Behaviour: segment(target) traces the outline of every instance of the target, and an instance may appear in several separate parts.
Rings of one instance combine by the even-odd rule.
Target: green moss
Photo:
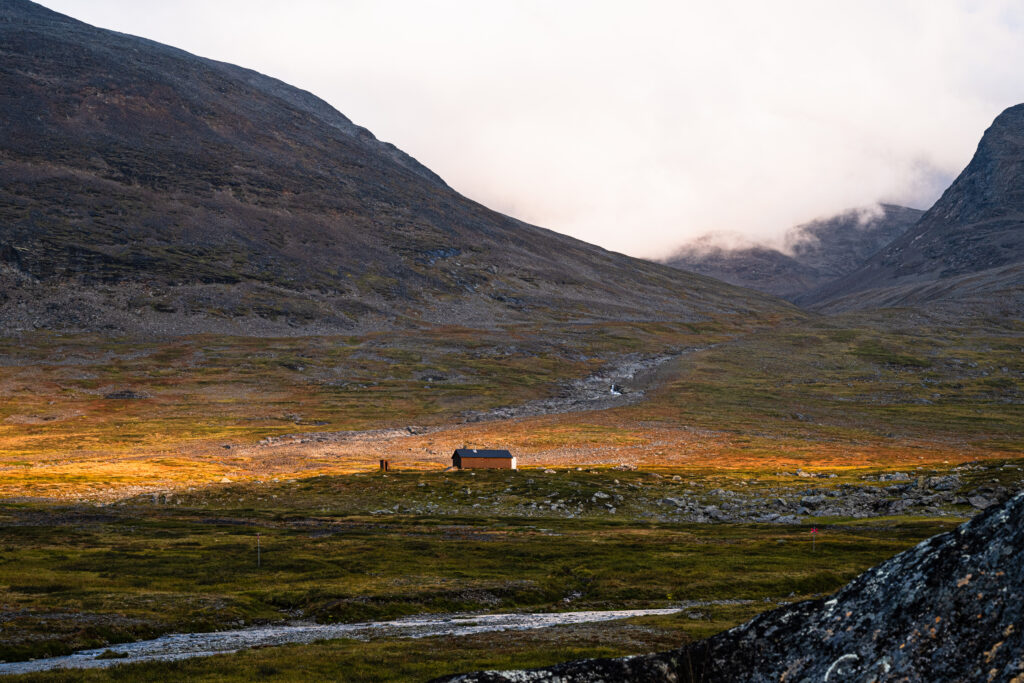
[[[904,353],[900,353],[888,348],[876,340],[866,340],[859,343],[853,350],[854,355],[875,363],[913,368],[926,368],[931,366],[931,360]]]
[[[540,482],[530,473],[480,473],[474,477],[439,474],[327,477],[274,485],[228,485],[176,496],[181,505],[138,504],[104,509],[29,504],[0,506],[0,586],[6,587],[5,605],[21,614],[59,614],[66,630],[53,631],[53,621],[24,619],[6,622],[0,658],[24,658],[174,631],[201,631],[250,622],[287,620],[299,615],[321,621],[360,621],[431,612],[667,607],[675,600],[755,599],[833,591],[868,566],[951,524],[948,520],[830,525],[813,553],[801,528],[752,525],[692,525],[649,522],[625,500],[614,519],[594,508],[577,519],[522,517],[515,514],[516,501],[545,499],[554,491],[563,499],[589,500],[595,491],[638,488],[654,499],[670,491],[670,483],[637,473],[604,472],[552,475]],[[366,514],[380,507],[418,505],[438,499],[457,509],[434,515],[393,514],[383,517]],[[503,501],[475,509],[480,494]],[[256,535],[260,537],[261,557],[257,566]],[[721,480],[708,480],[705,486],[722,486]]]

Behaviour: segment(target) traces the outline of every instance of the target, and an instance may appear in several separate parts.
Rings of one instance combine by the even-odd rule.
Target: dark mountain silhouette
[[[973,158],[966,168],[917,224],[854,271],[799,298],[800,303],[822,305],[834,309],[903,305],[997,295],[1023,301],[1019,266],[1024,260],[1024,105],[1017,105],[1002,112],[984,134]]]
[[[1024,680],[1024,628],[1024,564],[1016,560],[1024,553],[1024,492],[948,533],[938,535],[862,574],[830,598],[799,603],[764,613],[747,623],[680,650],[659,654],[621,659],[585,660],[539,670],[469,674],[438,679],[455,683],[481,683],[551,681],[566,683],[594,683],[602,681],[735,683],[764,683],[780,681],[926,681],[930,683],[1007,682]]]
[[[669,265],[786,298],[793,299],[857,269],[868,258],[910,228],[924,212],[916,209],[883,203],[877,212],[866,210],[850,210],[830,218],[816,220],[793,228],[785,235],[785,251],[763,246],[752,246],[729,249],[717,246],[707,238],[685,245],[666,261]]]
[[[242,332],[325,331],[426,323],[471,323],[662,319],[699,320],[725,315],[756,316],[787,309],[781,302],[615,253],[500,215],[458,194],[416,160],[358,126],[315,96],[253,71],[205,59],[143,39],[94,28],[25,0],[3,0],[0,10],[0,327],[168,332],[219,331]]]
[[[878,206],[878,211],[870,210],[865,211],[851,210],[830,218],[813,221],[790,230],[786,237],[786,247],[799,262],[814,269],[825,278],[837,278],[856,269],[868,258],[892,242],[919,221],[925,211],[907,207],[883,203]]]
[[[779,250],[763,246],[751,246],[731,249],[718,246],[707,240],[699,240],[678,250],[666,263],[681,270],[709,276],[734,285],[746,287],[781,297],[792,297],[812,289],[822,282],[822,278],[815,269],[800,262]]]

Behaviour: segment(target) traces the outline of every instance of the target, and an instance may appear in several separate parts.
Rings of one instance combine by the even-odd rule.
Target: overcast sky
[[[44,5],[92,24],[154,39],[200,55],[252,68],[317,94],[356,122],[418,158],[460,192],[504,213],[636,256],[658,257],[689,239],[711,232],[733,233],[769,242],[794,224],[883,200],[926,209],[969,160],[983,131],[1001,110],[1024,99],[1024,2],[881,1],[601,2],[594,0],[162,0],[43,0]]]

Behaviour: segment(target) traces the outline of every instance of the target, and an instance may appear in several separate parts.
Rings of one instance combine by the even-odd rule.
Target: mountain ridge
[[[883,293],[867,294],[874,290],[913,287],[997,269],[1024,261],[1024,103],[1003,110],[985,131],[970,162],[936,202],[912,228],[869,259],[859,268],[796,299],[800,305],[836,309],[835,302],[843,300],[842,308],[860,308],[870,303],[857,303],[857,294],[864,292],[865,302],[875,301]],[[949,301],[957,297],[955,290],[949,290],[939,298]],[[939,299],[919,297],[913,301],[919,304]]]
[[[0,109],[5,115],[0,138],[0,326],[7,331],[42,327],[61,330],[163,333],[296,334],[441,324],[491,324],[613,320],[701,320],[793,312],[783,302],[612,252],[500,214],[458,194],[416,160],[376,137],[312,94],[244,68],[205,59],[150,41],[89,26],[24,0],[7,0],[0,10]]]

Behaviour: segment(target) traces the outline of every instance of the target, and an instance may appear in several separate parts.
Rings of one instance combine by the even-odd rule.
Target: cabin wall
[[[477,469],[513,469],[513,459],[497,458],[475,458],[464,455],[461,459],[461,467],[464,469],[470,468]]]

